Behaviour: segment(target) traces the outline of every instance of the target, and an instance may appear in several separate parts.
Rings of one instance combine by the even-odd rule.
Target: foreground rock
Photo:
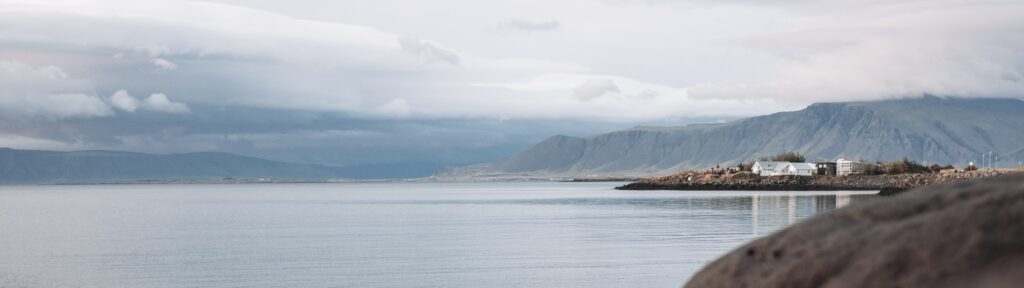
[[[713,262],[693,277],[685,287],[982,287],[1022,287],[1024,278],[1024,176],[1010,175],[975,182],[921,188],[895,196],[855,205],[820,215],[766,237],[751,242]]]

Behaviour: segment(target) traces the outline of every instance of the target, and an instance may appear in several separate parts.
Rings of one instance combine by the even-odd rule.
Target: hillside
[[[802,110],[741,119],[727,123],[691,125],[682,127],[642,127],[587,137],[554,136],[525,151],[497,162],[446,169],[436,176],[443,178],[483,177],[581,177],[662,175],[689,169],[704,169],[717,164],[731,164],[788,151],[796,151],[807,155],[809,160],[844,158],[878,160],[894,160],[904,157],[928,163],[948,163],[961,165],[980,160],[982,153],[991,151],[1003,159],[1006,166],[1014,166],[1024,155],[1024,101],[1012,99],[976,99],[927,97],[865,102],[829,103],[813,104]]]

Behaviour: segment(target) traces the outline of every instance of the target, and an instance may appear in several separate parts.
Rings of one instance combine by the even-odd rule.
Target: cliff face
[[[704,169],[717,164],[731,164],[790,151],[797,151],[808,156],[809,161],[842,157],[851,159],[896,160],[904,157],[928,163],[945,163],[961,165],[980,160],[981,154],[991,151],[1002,159],[1015,161],[1024,156],[1024,112],[1024,101],[1009,99],[951,99],[925,97],[884,101],[814,104],[800,111],[778,113],[719,124],[708,124],[661,128],[642,127],[589,137],[555,136],[523,152],[500,161],[443,171],[439,176],[537,176],[541,177],[630,176],[663,175],[687,169]]]

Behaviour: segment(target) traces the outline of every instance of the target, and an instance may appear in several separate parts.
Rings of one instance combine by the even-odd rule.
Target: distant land
[[[856,160],[885,161],[906,158],[928,164],[938,163],[965,166],[971,161],[980,161],[982,153],[991,151],[1002,159],[1004,166],[1015,167],[1024,156],[1024,101],[1013,99],[978,99],[925,97],[863,102],[823,103],[813,104],[802,110],[741,119],[725,123],[691,125],[680,127],[640,127],[588,137],[554,136],[525,151],[496,162],[444,169],[435,177],[452,179],[467,178],[613,177],[666,175],[690,169],[705,169],[718,164],[730,165],[766,156],[792,151],[806,154],[808,161],[831,160],[841,157]]]
[[[238,180],[256,180],[260,179],[298,181],[322,181],[330,179],[354,179],[399,178],[404,176],[391,170],[402,170],[393,165],[338,167],[280,162],[226,153],[211,152],[176,154],[154,154],[108,151],[86,151],[64,152],[0,148],[0,184],[61,184],[84,183],[118,183],[163,180],[221,181],[227,178]]]
[[[793,151],[802,153],[811,161],[840,158],[888,161],[905,157],[928,164],[938,163],[964,166],[971,161],[980,161],[982,153],[992,152],[1000,157],[1003,167],[1016,167],[1018,161],[1024,160],[1024,101],[1012,99],[974,99],[929,97],[866,102],[818,103],[798,111],[777,113],[716,124],[698,124],[679,127],[641,127],[587,137],[554,136],[525,151],[495,162],[443,169],[430,178],[436,180],[525,179],[555,178],[614,179],[667,175],[686,170],[705,169],[718,164],[730,165],[760,157]],[[441,168],[414,164],[388,164],[339,167],[281,162],[227,153],[209,152],[174,154],[155,154],[109,151],[47,151],[0,148],[0,184],[147,183],[229,182],[264,179],[279,181],[323,181],[333,179],[394,179],[423,177],[419,171]]]

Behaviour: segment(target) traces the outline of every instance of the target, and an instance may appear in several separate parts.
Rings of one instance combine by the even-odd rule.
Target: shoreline
[[[933,173],[882,175],[817,176],[770,176],[764,177],[747,173],[715,174],[691,172],[684,172],[669,176],[650,178],[616,187],[616,190],[737,190],[760,191],[861,191],[872,190],[879,191],[879,195],[892,195],[916,188],[930,185],[965,182],[1007,174],[1018,174],[1022,172],[994,171],[976,171],[957,173]]]

